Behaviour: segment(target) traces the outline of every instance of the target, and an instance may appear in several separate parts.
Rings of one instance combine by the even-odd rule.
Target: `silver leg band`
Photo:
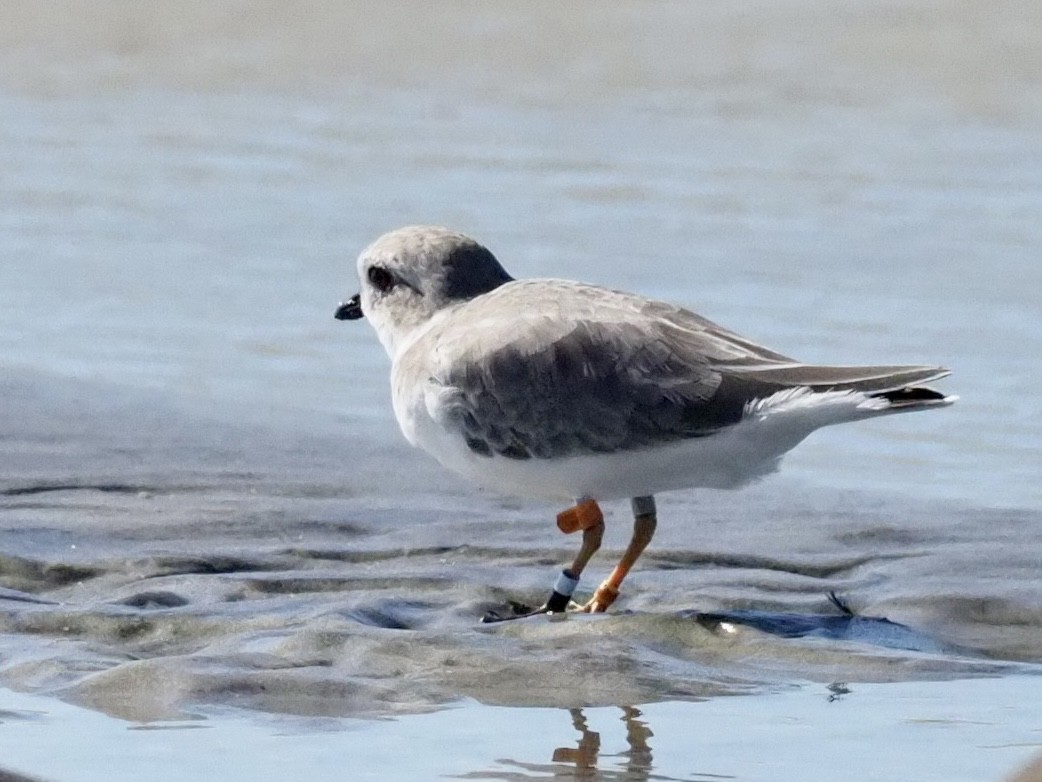
[[[654,515],[656,512],[656,506],[654,497],[650,495],[646,496],[635,497],[631,499],[631,506],[634,517],[649,515]]]
[[[568,570],[564,570],[558,577],[553,588],[554,592],[566,597],[572,596],[579,582],[579,578],[575,577]]]

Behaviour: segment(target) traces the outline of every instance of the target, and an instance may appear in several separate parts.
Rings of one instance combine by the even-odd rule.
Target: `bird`
[[[803,363],[759,344],[680,306],[632,293],[565,279],[513,279],[489,249],[463,233],[439,226],[412,225],[387,232],[365,247],[356,260],[360,290],[334,310],[337,320],[369,320],[390,359],[392,408],[404,438],[459,475],[505,494],[570,502],[556,517],[563,533],[583,532],[579,552],[557,577],[549,597],[539,608],[515,613],[604,612],[617,599],[622,583],[652,539],[658,522],[656,493],[701,488],[737,489],[778,470],[780,458],[817,428],[891,414],[946,407],[958,399],[925,385],[951,373],[945,367],[925,365],[823,365]],[[629,498],[634,522],[630,541],[616,567],[584,604],[572,601],[582,573],[601,545],[606,525],[599,502]],[[512,618],[492,612],[490,619]]]

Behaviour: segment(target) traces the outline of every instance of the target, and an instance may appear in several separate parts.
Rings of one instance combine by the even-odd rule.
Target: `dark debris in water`
[[[959,649],[932,638],[917,630],[882,617],[859,616],[836,592],[828,592],[828,600],[839,611],[839,615],[806,614],[738,609],[718,612],[684,612],[685,616],[693,619],[711,631],[717,632],[726,624],[747,626],[768,634],[788,639],[803,638],[817,638],[862,643],[889,649],[936,654],[968,654],[967,650]]]
[[[816,638],[862,643],[887,649],[935,654],[970,654],[966,651],[938,641],[916,630],[883,617],[858,616],[846,601],[833,592],[828,592],[828,601],[838,610],[839,615],[808,614],[741,609],[713,612],[704,612],[696,610],[682,611],[676,614],[686,619],[692,619],[711,632],[720,633],[727,624],[744,626],[785,639]],[[486,625],[531,618],[547,614],[545,607],[541,608],[509,599],[505,604],[489,608],[480,621]]]

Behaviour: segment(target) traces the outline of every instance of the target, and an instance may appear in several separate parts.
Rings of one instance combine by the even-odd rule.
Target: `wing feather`
[[[435,356],[429,382],[431,414],[444,426],[458,431],[475,453],[525,459],[636,449],[686,438],[707,436],[741,420],[750,403],[789,387],[886,391],[947,374],[937,367],[824,367],[805,365],[748,340],[686,310],[665,303],[579,283],[554,280],[526,280],[509,283],[462,305],[409,349],[417,352],[414,364],[424,364],[418,356]]]

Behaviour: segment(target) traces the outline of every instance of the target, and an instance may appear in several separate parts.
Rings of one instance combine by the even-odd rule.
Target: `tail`
[[[808,385],[814,392],[849,391],[865,394],[867,398],[859,407],[877,413],[893,413],[948,406],[957,400],[957,396],[944,394],[924,384],[950,375],[948,368],[927,366],[825,367],[807,367],[808,375],[818,375]]]
[[[815,409],[824,419],[821,425],[877,415],[944,407],[953,404],[959,397],[942,393],[924,384],[948,376],[951,371],[943,367],[925,366],[823,366],[791,363],[786,365],[763,366],[739,371],[745,380],[760,388],[759,397],[747,411],[774,412],[781,408]]]

